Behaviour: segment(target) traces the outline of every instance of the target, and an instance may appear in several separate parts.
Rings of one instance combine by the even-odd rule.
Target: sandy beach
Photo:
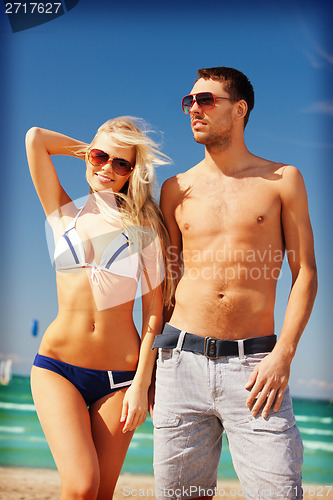
[[[57,470],[0,467],[0,497],[4,500],[58,500],[60,493],[60,480]],[[153,477],[149,476],[122,474],[119,479],[114,497],[115,500],[123,500],[129,497],[150,498],[154,498],[154,482]],[[232,498],[235,500],[245,499],[238,481],[220,480],[217,487],[218,495],[214,498]],[[317,497],[329,499],[333,499],[333,489],[326,486],[312,485],[304,485],[305,491],[304,500],[312,500]],[[282,495],[280,500],[285,500],[288,498]]]

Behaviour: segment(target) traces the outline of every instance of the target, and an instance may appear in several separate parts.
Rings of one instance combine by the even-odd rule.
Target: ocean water
[[[29,378],[14,376],[8,386],[0,386],[0,465],[7,466],[46,468],[55,468],[55,464],[37,417],[30,391],[30,385]],[[302,436],[304,447],[304,457],[303,476],[304,482],[323,484],[333,484],[333,403],[310,400],[293,399],[293,403],[296,420]],[[153,426],[149,416],[145,423],[135,432],[123,468],[123,472],[152,475],[153,443]],[[219,478],[237,478],[233,467],[227,442],[224,436],[223,441],[223,448],[219,470]]]

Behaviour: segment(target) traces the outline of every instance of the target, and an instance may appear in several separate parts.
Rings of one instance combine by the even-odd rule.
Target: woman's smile
[[[104,174],[100,173],[101,172],[96,172],[95,175],[101,183],[107,183],[114,182],[114,179],[112,179]]]

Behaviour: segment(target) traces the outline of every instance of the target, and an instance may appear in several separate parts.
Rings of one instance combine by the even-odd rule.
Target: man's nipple
[[[257,217],[257,223],[259,223],[259,224],[264,222],[264,217],[265,216],[261,215]]]

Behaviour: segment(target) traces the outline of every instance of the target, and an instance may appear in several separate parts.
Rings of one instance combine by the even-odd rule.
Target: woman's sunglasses
[[[226,100],[237,101],[240,99],[235,99],[224,97],[220,97],[216,96],[210,92],[203,92],[195,94],[187,95],[182,99],[182,108],[185,114],[189,114],[194,102],[196,102],[199,107],[204,110],[210,110],[214,108],[216,104],[216,100]]]
[[[124,176],[128,174],[133,170],[134,166],[128,161],[124,159],[120,158],[111,158],[109,154],[101,150],[97,149],[91,149],[88,153],[88,159],[91,164],[96,167],[103,166],[107,164],[110,160],[113,169],[116,174],[120,176]]]

